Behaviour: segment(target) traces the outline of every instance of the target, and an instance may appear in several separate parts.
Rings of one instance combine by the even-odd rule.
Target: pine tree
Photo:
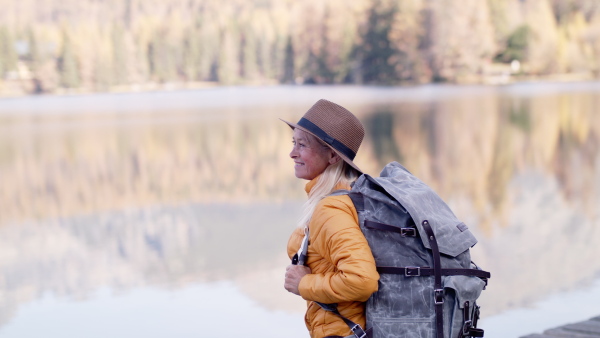
[[[112,78],[114,84],[122,84],[127,83],[127,59],[124,36],[125,34],[125,30],[122,25],[118,24],[113,27],[111,40],[112,44],[113,64],[112,71],[113,69],[114,74]]]
[[[257,78],[258,72],[257,44],[255,32],[249,26],[242,30],[243,33],[242,38],[242,73],[244,78],[248,80],[252,80]]]
[[[236,26],[225,31],[223,40],[220,49],[218,64],[217,74],[219,82],[226,85],[235,84],[239,79],[239,74],[240,56],[239,49],[240,41]]]
[[[27,38],[29,49],[27,57],[27,61],[29,62],[29,68],[34,75],[35,76],[41,65],[42,61],[42,57],[39,45],[38,39],[33,29],[30,27],[27,33]]]
[[[18,58],[15,50],[15,46],[14,41],[12,36],[7,28],[3,26],[4,27],[0,27],[0,79],[4,78],[7,72],[17,69],[17,64]]]
[[[383,1],[379,0],[374,2],[370,10],[366,31],[363,38],[362,55],[362,64],[363,80],[368,83],[390,84],[397,81],[394,68],[390,63],[390,59],[394,53],[393,47],[391,45],[389,39],[389,34],[394,16],[395,6],[383,6]]]
[[[188,29],[184,37],[183,46],[183,74],[188,81],[194,81],[199,80],[199,65],[201,50],[199,39],[198,35],[199,35],[198,29],[195,26]]]
[[[175,79],[177,72],[177,62],[173,47],[170,43],[166,33],[163,31],[155,35],[148,48],[148,57],[151,75],[160,82],[167,82]]]
[[[287,40],[285,52],[284,68],[283,72],[283,76],[280,82],[287,83],[294,83],[294,53],[291,36],[289,36]]]
[[[60,86],[67,88],[75,88],[79,86],[80,82],[80,76],[77,62],[76,58],[70,38],[65,31],[63,34],[63,44],[59,59],[58,60],[58,67],[60,78]]]

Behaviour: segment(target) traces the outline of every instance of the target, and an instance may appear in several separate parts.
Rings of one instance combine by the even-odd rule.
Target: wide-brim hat
[[[327,100],[321,99],[314,104],[297,123],[293,123],[280,119],[293,129],[297,128],[310,134],[322,141],[338,154],[343,160],[355,169],[362,173],[362,171],[353,161],[358,151],[364,137],[364,128],[360,121],[349,111],[343,107]]]

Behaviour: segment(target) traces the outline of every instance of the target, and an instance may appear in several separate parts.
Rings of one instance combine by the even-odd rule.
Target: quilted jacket
[[[337,303],[341,314],[364,327],[365,323],[364,303],[378,287],[379,275],[376,270],[375,262],[367,242],[358,225],[358,216],[353,204],[348,196],[329,196],[322,199],[316,207],[309,223],[310,231],[307,264],[312,272],[302,278],[299,285],[299,293],[307,302],[308,306],[305,318],[306,324],[312,338],[320,338],[334,335],[345,336],[352,334],[347,325],[336,315],[320,308],[314,301],[325,303]],[[290,259],[298,250],[304,235],[303,229],[297,228],[290,237],[287,248]],[[305,190],[308,194],[317,181],[318,177],[307,183]],[[335,189],[350,189],[350,187],[339,185]]]

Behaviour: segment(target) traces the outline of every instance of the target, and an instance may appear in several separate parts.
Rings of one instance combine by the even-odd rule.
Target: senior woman
[[[326,100],[318,100],[296,124],[285,121],[293,130],[293,146],[290,156],[294,160],[296,178],[308,180],[305,189],[308,195],[298,226],[289,239],[287,250],[291,259],[299,250],[305,235],[305,229],[309,233],[306,265],[291,265],[286,268],[285,283],[286,290],[302,297],[308,304],[305,321],[312,338],[335,337],[355,337],[349,327],[339,315],[321,308],[317,303],[328,304],[336,303],[340,315],[365,328],[364,302],[377,290],[379,276],[376,270],[375,262],[367,242],[359,227],[357,212],[350,198],[346,195],[330,195],[333,191],[351,188],[351,184],[360,176],[361,170],[352,162],[364,136],[364,128],[358,119],[345,108]]]

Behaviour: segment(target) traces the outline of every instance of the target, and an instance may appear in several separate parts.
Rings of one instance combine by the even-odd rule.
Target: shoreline
[[[488,86],[492,87],[536,83],[565,83],[596,82],[600,81],[600,77],[595,77],[589,73],[567,73],[565,74],[551,74],[540,76],[534,76],[507,74],[501,74],[490,76],[484,76],[481,81],[473,81],[461,83],[457,82],[444,82],[410,83],[390,85],[340,83],[336,84],[284,83],[273,81],[250,82],[227,85],[211,81],[173,82],[160,83],[152,82],[113,86],[103,90],[96,90],[88,88],[59,88],[52,92],[36,93],[26,90],[31,79],[19,79],[0,82],[0,99],[12,98],[60,96],[80,96],[101,94],[114,94],[155,93],[189,90],[209,89],[239,87],[246,87],[250,88],[263,87],[290,86],[302,87],[356,86],[402,88],[412,88],[431,85],[468,86]]]

